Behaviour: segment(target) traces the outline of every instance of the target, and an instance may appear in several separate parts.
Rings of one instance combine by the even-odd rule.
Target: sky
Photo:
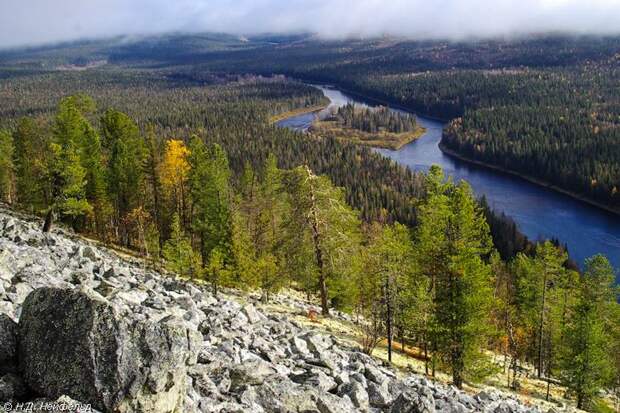
[[[620,34],[620,0],[0,0],[0,48],[6,48],[126,35],[149,35],[174,31],[191,32],[224,32],[236,34],[311,32],[326,38],[369,37],[385,35],[402,36],[417,39],[448,39],[459,40],[471,38],[505,37],[552,32],[583,34]]]

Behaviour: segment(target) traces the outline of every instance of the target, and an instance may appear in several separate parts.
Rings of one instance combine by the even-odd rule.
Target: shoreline
[[[447,155],[468,163],[501,172],[524,180],[541,187],[552,190],[567,196],[575,200],[583,202],[589,205],[606,211],[617,216],[620,216],[620,211],[590,199],[578,194],[551,184],[546,183],[536,178],[521,174],[517,172],[501,167],[466,157],[451,149],[446,148],[444,144],[440,142],[438,146],[442,152]]]

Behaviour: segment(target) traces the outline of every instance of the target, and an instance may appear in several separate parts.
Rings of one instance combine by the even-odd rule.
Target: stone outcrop
[[[186,391],[187,366],[196,361],[198,347],[202,340],[198,332],[192,333],[179,322],[170,317],[154,322],[134,320],[131,313],[122,314],[95,292],[53,288],[40,288],[31,293],[24,302],[19,323],[20,337],[18,350],[20,370],[27,385],[37,393],[53,398],[67,395],[102,410],[113,411],[147,411],[170,412],[177,411],[182,407]]]
[[[246,297],[243,303],[228,295],[214,296],[200,286],[181,281],[144,266],[143,262],[116,254],[61,230],[42,235],[39,225],[13,213],[0,210],[0,315],[0,362],[0,400],[76,400],[106,412],[262,413],[267,412],[291,413],[302,412],[324,413],[377,412],[407,413],[438,412],[539,412],[537,408],[524,405],[511,395],[493,391],[477,397],[415,375],[404,376],[334,337],[300,325],[288,316],[265,312],[258,298]],[[307,304],[286,296],[277,296],[274,303],[307,312]]]

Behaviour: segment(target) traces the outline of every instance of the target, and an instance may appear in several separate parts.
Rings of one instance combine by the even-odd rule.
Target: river
[[[445,172],[456,180],[466,180],[478,196],[485,195],[491,207],[513,218],[520,230],[532,240],[554,238],[567,245],[572,258],[582,265],[585,258],[600,253],[605,254],[616,269],[620,268],[620,216],[611,213],[547,188],[529,182],[518,177],[462,161],[444,154],[438,147],[442,134],[443,123],[418,115],[418,122],[428,130],[422,137],[398,150],[376,149],[380,153],[416,171],[427,171],[432,164],[440,165]],[[351,102],[362,105],[373,105],[330,87],[318,86],[331,101],[331,106],[341,106]],[[279,126],[304,131],[310,126],[317,114],[303,114],[278,122]]]

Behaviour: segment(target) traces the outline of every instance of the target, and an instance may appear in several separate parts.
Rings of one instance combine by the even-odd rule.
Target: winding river
[[[398,150],[376,149],[380,153],[414,170],[425,171],[432,165],[436,164],[442,167],[447,175],[451,175],[456,180],[467,180],[478,196],[485,195],[491,207],[497,211],[502,211],[514,219],[521,231],[533,240],[551,238],[556,238],[567,245],[572,258],[582,265],[584,259],[598,253],[605,254],[616,268],[620,268],[620,216],[595,207],[552,190],[529,182],[521,178],[459,160],[444,154],[438,147],[442,133],[443,123],[419,116],[417,121],[428,130],[422,137]],[[341,106],[351,102],[362,105],[373,105],[330,87],[318,86],[331,101],[331,106]],[[311,125],[317,114],[303,114],[278,122],[279,126],[305,131]]]

